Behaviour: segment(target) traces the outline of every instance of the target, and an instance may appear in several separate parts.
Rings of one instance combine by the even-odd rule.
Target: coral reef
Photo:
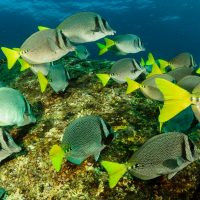
[[[13,128],[9,130],[14,139],[22,148],[21,152],[10,157],[0,164],[0,186],[6,190],[8,195],[7,200],[30,200],[35,199],[42,200],[53,199],[51,200],[64,199],[103,200],[136,199],[140,200],[147,199],[153,199],[157,200],[168,199],[200,199],[200,184],[199,163],[197,162],[190,165],[176,175],[173,179],[169,180],[165,177],[161,177],[148,181],[139,180],[127,173],[119,182],[117,186],[113,189],[109,189],[108,182],[108,176],[99,162],[95,162],[92,157],[86,160],[82,165],[78,166],[65,162],[62,167],[61,171],[57,173],[53,168],[48,155],[50,149],[52,145],[60,143],[64,128],[72,121],[78,117],[90,114],[99,115],[113,127],[127,127],[117,131],[117,137],[113,140],[112,144],[105,148],[101,153],[99,161],[104,160],[116,161],[122,163],[128,160],[134,151],[135,151],[149,138],[159,133],[158,115],[159,111],[157,102],[147,99],[138,91],[130,95],[125,94],[126,88],[126,84],[121,85],[111,81],[106,87],[103,87],[94,74],[99,73],[108,72],[112,62],[104,60],[96,61],[80,61],[72,57],[66,57],[61,60],[69,70],[71,77],[70,85],[65,92],[56,94],[49,86],[46,92],[42,94],[36,76],[32,74],[30,70],[20,73],[18,66],[8,71],[3,61],[1,67],[0,79],[4,81],[12,87],[21,91],[23,95],[27,98],[32,106],[37,119],[37,123],[20,128]]]

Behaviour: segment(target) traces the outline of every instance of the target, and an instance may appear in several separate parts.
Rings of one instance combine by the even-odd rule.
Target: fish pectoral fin
[[[168,175],[168,179],[170,179],[174,177],[177,173],[178,172],[174,172],[169,174]]]
[[[110,75],[108,74],[96,74],[96,75],[102,83],[104,87],[105,86],[106,86],[110,78]]]
[[[55,53],[57,52],[58,49],[59,51],[59,47],[58,47],[53,39],[49,37],[50,38],[47,38],[48,43],[52,51]]]
[[[63,149],[58,145],[53,145],[49,152],[49,155],[54,168],[57,172],[59,172],[61,168],[63,160],[65,156],[65,153]]]
[[[41,31],[50,29],[50,28],[42,26],[38,26],[38,30]]]
[[[20,56],[20,55],[19,51],[18,51],[4,47],[1,47],[1,49],[6,57],[7,59],[7,63],[8,69],[11,69],[13,67]]]
[[[24,71],[29,68],[31,67],[31,65],[23,59],[19,58],[18,60],[21,65],[21,67],[20,71]]]
[[[133,80],[129,78],[126,79],[128,86],[126,92],[126,94],[129,94],[136,90],[140,88],[141,84],[140,84]]]
[[[40,84],[40,88],[42,93],[45,91],[48,84],[48,81],[46,77],[39,71],[37,74],[39,83]]]
[[[101,164],[106,170],[108,172],[109,178],[109,186],[110,188],[114,188],[117,184],[120,179],[127,171],[127,165],[125,164],[121,164],[113,162],[106,161],[102,161]]]

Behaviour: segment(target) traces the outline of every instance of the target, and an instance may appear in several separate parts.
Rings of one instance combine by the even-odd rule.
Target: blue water
[[[200,0],[173,0],[168,1],[164,0],[99,0],[101,1],[89,0],[47,0],[43,1],[39,0],[2,0],[0,3],[1,12],[0,13],[0,22],[1,26],[0,31],[0,45],[10,47],[19,47],[27,37],[37,30],[37,25],[42,25],[54,28],[64,19],[70,15],[82,11],[91,11],[96,12],[103,16],[108,21],[112,28],[116,30],[118,34],[122,34],[131,33],[140,36],[143,41],[147,51],[133,56],[137,58],[144,56],[150,51],[152,51],[156,57],[161,57],[167,59],[171,58],[181,52],[187,51],[192,53],[197,61],[199,63],[200,49],[200,25],[199,21],[200,17]],[[98,58],[97,54],[98,50],[94,42],[88,45],[92,58]],[[119,59],[120,57],[113,56],[110,54],[106,54],[100,58]],[[0,57],[4,57],[1,53]]]

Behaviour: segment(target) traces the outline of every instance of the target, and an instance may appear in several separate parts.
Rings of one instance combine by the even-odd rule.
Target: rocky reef
[[[45,93],[41,93],[37,78],[29,69],[24,72],[19,72],[19,66],[14,67],[12,70],[7,70],[5,61],[1,61],[0,74],[0,80],[11,87],[20,90],[29,101],[37,118],[37,123],[20,128],[10,128],[10,132],[16,143],[22,147],[22,151],[18,154],[16,154],[3,161],[0,165],[0,186],[6,190],[8,200],[51,200],[69,199],[97,200],[117,200],[122,199],[131,200],[156,199],[154,200],[182,199],[200,199],[200,175],[199,171],[200,165],[198,162],[193,163],[180,172],[170,180],[165,176],[148,181],[143,181],[133,177],[128,173],[122,178],[114,189],[110,189],[108,185],[108,176],[104,169],[100,166],[100,162],[95,162],[92,156],[79,166],[73,165],[66,161],[63,165],[61,171],[57,173],[53,168],[49,156],[49,151],[53,144],[59,144],[65,127],[72,121],[78,117],[90,114],[99,115],[104,119],[113,127],[119,129],[116,136],[111,145],[107,146],[101,153],[99,161],[103,160],[116,161],[122,163],[126,162],[130,157],[146,140],[159,133],[159,126],[157,118],[159,114],[158,103],[146,98],[138,91],[129,95],[125,94],[126,88],[126,84],[121,85],[112,81],[104,88],[95,75],[96,73],[109,72],[112,62],[107,60],[91,61],[93,60],[81,61],[72,57],[66,57],[61,60],[69,71],[71,78],[69,86],[64,93],[56,94],[49,86]]]

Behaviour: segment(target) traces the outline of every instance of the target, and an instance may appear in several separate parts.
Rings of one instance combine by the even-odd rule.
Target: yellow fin
[[[127,80],[128,88],[127,86],[126,94],[129,94],[134,91],[140,88],[141,84],[137,83],[136,81],[132,80],[129,78],[125,79]]]
[[[200,74],[200,66],[196,71],[197,74]]]
[[[19,52],[15,50],[4,47],[1,47],[1,49],[5,55],[7,59],[7,63],[8,69],[11,69],[14,65],[20,56]]]
[[[50,29],[50,28],[42,26],[38,26],[38,30],[41,31]]]
[[[144,67],[145,66],[145,62],[143,58],[141,58],[140,65]]]
[[[152,67],[152,69],[151,73],[147,75],[147,79],[148,78],[154,75],[158,74],[162,74],[162,71],[161,70],[155,62]]]
[[[42,94],[44,91],[45,91],[48,83],[48,80],[47,79],[40,71],[37,73],[40,86]]]
[[[103,86],[106,86],[110,78],[110,75],[108,74],[96,74],[96,75],[100,80],[102,82]]]
[[[18,59],[19,63],[20,61],[21,67],[20,71],[24,71],[32,66],[27,62],[24,60],[20,58]]]
[[[97,54],[100,56],[106,53],[108,50],[105,45],[105,48],[100,49],[99,53]]]
[[[20,52],[21,51],[20,48],[11,48],[14,50]]]
[[[148,55],[148,59],[146,63],[146,65],[153,65],[155,62],[155,60],[152,53],[149,53]]]
[[[106,45],[107,49],[108,48],[112,46],[115,45],[115,42],[112,40],[108,38],[104,38]]]
[[[49,152],[49,155],[54,168],[56,168],[54,169],[58,172],[60,171],[63,160],[64,156],[65,158],[65,153],[62,148],[58,145],[53,145],[53,146]]]
[[[191,99],[191,94],[187,91],[176,85],[167,80],[159,78],[156,78],[155,81],[157,86],[162,93],[164,97],[164,105],[160,112],[159,119],[160,124],[169,120],[175,116],[183,110],[189,106],[190,106],[191,102],[190,97]]]
[[[161,59],[158,59],[158,61],[160,65],[160,69],[163,70],[168,66],[169,66],[169,62]]]
[[[114,188],[117,184],[121,177],[127,172],[127,168],[126,164],[121,164],[113,162],[106,161],[102,161],[101,164],[106,170],[108,172],[109,176],[109,186],[110,188]]]

